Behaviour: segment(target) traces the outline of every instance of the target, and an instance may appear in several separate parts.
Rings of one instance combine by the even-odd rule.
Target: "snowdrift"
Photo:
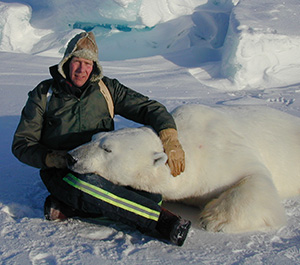
[[[119,60],[159,55],[167,56],[171,53],[181,53],[191,70],[191,74],[200,80],[204,77],[200,73],[204,63],[220,62],[217,71],[208,71],[208,75],[215,79],[225,79],[224,89],[238,90],[245,89],[279,87],[300,83],[300,76],[296,74],[300,68],[300,31],[299,26],[300,8],[298,0],[290,0],[288,4],[279,0],[266,0],[263,4],[258,0],[156,0],[94,0],[87,5],[85,2],[66,0],[60,1],[56,0],[50,1],[21,0],[16,3],[12,1],[0,1],[0,51],[27,53],[51,56],[61,56],[68,41],[72,36],[82,30],[92,30],[96,35],[100,50],[100,60]],[[219,87],[210,81],[209,86]]]
[[[223,54],[221,70],[224,76],[229,78],[236,84],[238,89],[251,88],[265,88],[285,86],[291,84],[299,83],[299,78],[295,78],[300,69],[300,30],[299,26],[300,22],[300,10],[299,1],[295,0],[290,0],[287,7],[284,1],[267,1],[270,3],[262,5],[260,1],[251,1],[243,0],[232,11]]]

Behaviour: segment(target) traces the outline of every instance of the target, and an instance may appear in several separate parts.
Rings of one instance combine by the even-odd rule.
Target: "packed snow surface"
[[[289,223],[277,231],[266,233],[257,232],[234,235],[207,232],[193,226],[185,245],[179,248],[132,230],[119,224],[91,223],[75,220],[58,223],[45,221],[43,217],[43,203],[48,193],[39,178],[38,170],[22,164],[13,157],[10,151],[13,134],[18,123],[21,110],[26,101],[28,92],[42,80],[49,78],[48,67],[59,62],[69,39],[82,30],[92,30],[96,36],[105,75],[117,79],[128,86],[163,103],[170,111],[181,104],[196,103],[211,105],[266,105],[300,117],[300,0],[94,0],[90,1],[66,0],[9,0],[0,2],[0,89],[1,93],[0,102],[0,157],[0,264],[203,264],[300,264],[300,197],[283,200]],[[166,206],[195,222],[196,217],[194,209],[181,205],[170,204]],[[116,128],[138,125],[116,116]]]

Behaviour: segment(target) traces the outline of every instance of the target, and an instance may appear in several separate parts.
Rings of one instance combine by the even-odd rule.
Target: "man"
[[[50,67],[51,79],[43,81],[30,93],[26,104],[22,111],[20,122],[14,136],[12,147],[13,154],[22,162],[41,169],[40,174],[43,181],[51,195],[46,200],[44,209],[47,220],[61,220],[75,216],[95,216],[104,215],[113,219],[133,226],[143,232],[159,231],[161,235],[179,246],[183,244],[189,230],[191,223],[160,207],[161,196],[131,189],[130,187],[117,186],[101,177],[93,174],[78,175],[67,169],[67,151],[72,149],[91,140],[92,135],[98,132],[114,130],[113,114],[111,112],[112,106],[115,113],[139,123],[151,126],[159,135],[167,155],[171,172],[174,177],[180,174],[184,169],[184,152],[178,140],[175,122],[164,106],[122,85],[115,79],[111,79],[103,76],[98,57],[98,50],[93,33],[82,32],[74,37],[69,43],[61,62],[57,65]],[[100,87],[108,89],[111,102],[105,98],[108,96],[100,92]],[[91,189],[96,192],[88,192],[87,187]]]

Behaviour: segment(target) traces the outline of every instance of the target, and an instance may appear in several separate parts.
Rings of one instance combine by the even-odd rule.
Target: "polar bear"
[[[172,176],[169,168],[166,164],[167,157],[163,151],[162,145],[156,133],[148,127],[132,128],[127,128],[111,132],[97,133],[90,142],[69,152],[74,161],[68,166],[72,170],[79,173],[96,173],[113,182],[120,185],[128,185],[138,189],[162,194],[165,200],[178,201],[199,207],[199,223],[201,227],[214,232],[221,231],[231,233],[275,229],[284,225],[286,221],[285,211],[281,203],[282,198],[298,195],[300,190],[300,119],[280,111],[271,108],[254,106],[216,107],[210,107],[202,105],[184,105],[174,110],[172,114],[176,122],[180,141],[186,154],[186,170],[177,177]]]

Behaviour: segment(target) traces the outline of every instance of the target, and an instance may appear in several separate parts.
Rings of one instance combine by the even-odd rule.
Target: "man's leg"
[[[153,231],[159,218],[161,208],[159,204],[161,203],[161,195],[153,194],[141,191],[136,191],[131,188],[116,185],[97,175],[93,174],[77,174],[64,170],[50,169],[41,171],[41,177],[49,192],[57,199],[77,210],[85,213],[94,214],[101,214],[114,220],[122,222],[135,227],[143,231]]]
[[[162,199],[161,195],[148,193],[143,191],[137,191],[129,187],[118,186],[95,174],[78,174],[65,170],[50,169],[41,171],[41,175],[42,179],[50,193],[57,199],[78,211],[95,215],[102,214],[114,220],[127,224],[136,228],[143,232],[150,232],[156,230],[177,245],[182,245],[190,226],[190,222],[186,221],[175,215],[161,208],[160,204]]]

